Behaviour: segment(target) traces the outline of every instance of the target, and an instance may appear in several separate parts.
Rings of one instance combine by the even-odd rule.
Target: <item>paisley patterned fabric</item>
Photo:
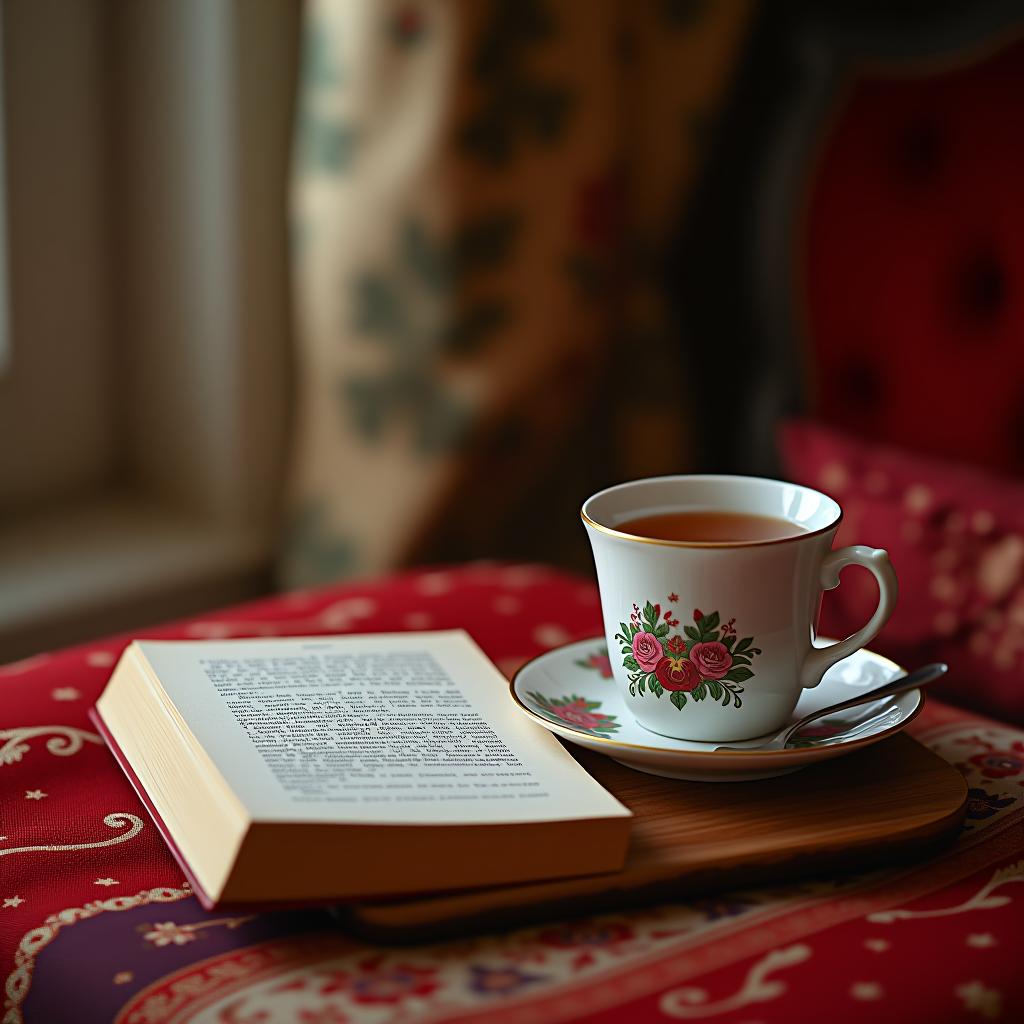
[[[321,910],[259,914],[202,911],[148,817],[85,717],[128,639],[122,636],[0,667],[0,972],[3,1024],[185,1024],[310,1024],[465,1021],[511,1024],[539,1021],[640,1022],[705,1019],[731,1024],[834,1021],[969,1022],[1024,1019],[1024,984],[1018,967],[1024,928],[1024,731],[931,701],[910,729],[918,738],[966,775],[972,796],[961,836],[953,847],[919,864],[739,892],[623,913],[603,913],[446,942],[389,947],[363,941],[339,918]],[[301,591],[146,632],[151,637],[232,637],[465,627],[507,674],[545,648],[600,633],[598,598],[592,583],[538,566],[476,563],[457,569],[417,572],[365,584]]]
[[[415,557],[431,560],[522,552],[565,559],[566,545],[584,551],[575,520],[579,497],[612,479],[685,469],[687,462],[687,403],[652,381],[684,378],[681,345],[669,322],[662,293],[667,240],[681,213],[715,106],[726,85],[748,20],[748,3],[707,4],[690,0],[315,0],[308,4],[298,105],[292,200],[298,403],[282,575],[292,585],[373,572]]]

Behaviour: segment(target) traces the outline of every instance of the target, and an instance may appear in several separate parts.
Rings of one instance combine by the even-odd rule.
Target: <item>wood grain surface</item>
[[[572,750],[581,764],[635,813],[631,844],[626,868],[613,874],[526,884],[391,902],[362,903],[339,912],[345,925],[381,941],[407,942],[531,922],[558,916],[711,894],[734,888],[801,877],[819,877],[927,856],[955,835],[966,811],[967,787],[964,778],[946,762],[906,735],[898,735],[866,750],[779,778],[744,783],[689,783],[639,773],[589,751]]]

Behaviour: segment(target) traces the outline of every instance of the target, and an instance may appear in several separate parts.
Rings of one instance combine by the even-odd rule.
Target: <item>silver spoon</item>
[[[842,702],[815,711],[794,723],[786,726],[772,737],[741,746],[719,745],[715,750],[762,751],[784,750],[791,738],[812,722],[845,710],[876,701],[927,685],[946,673],[948,666],[943,663],[933,663],[906,674]],[[843,735],[839,732],[833,740]]]

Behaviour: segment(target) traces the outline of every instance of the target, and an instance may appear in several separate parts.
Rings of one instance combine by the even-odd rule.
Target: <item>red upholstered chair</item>
[[[1024,188],[1024,40],[1015,40],[987,52],[950,55],[926,65],[859,75],[833,113],[808,182],[800,265],[806,336],[812,350],[814,416],[855,435],[1008,473],[1024,471]]]
[[[877,646],[904,662],[943,657],[953,669],[943,691],[959,702],[1024,722],[1024,486],[1015,479],[1024,467],[1024,191],[1024,134],[1012,128],[1024,119],[1024,41],[1001,38],[983,50],[859,73],[832,110],[804,184],[806,203],[796,232],[797,290],[811,383],[806,418],[782,433],[782,462],[788,475],[835,493],[848,509],[840,540],[888,546],[904,588],[902,604]],[[822,630],[835,634],[856,629],[873,599],[871,584],[852,578],[823,604]]]

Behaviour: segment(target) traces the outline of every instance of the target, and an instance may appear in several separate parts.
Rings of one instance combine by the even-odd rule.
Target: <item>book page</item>
[[[623,815],[630,813],[586,774],[549,733],[523,718],[509,699],[507,682],[464,631],[354,637],[182,642],[141,641],[139,647],[189,728],[254,819],[426,823],[537,821]]]

